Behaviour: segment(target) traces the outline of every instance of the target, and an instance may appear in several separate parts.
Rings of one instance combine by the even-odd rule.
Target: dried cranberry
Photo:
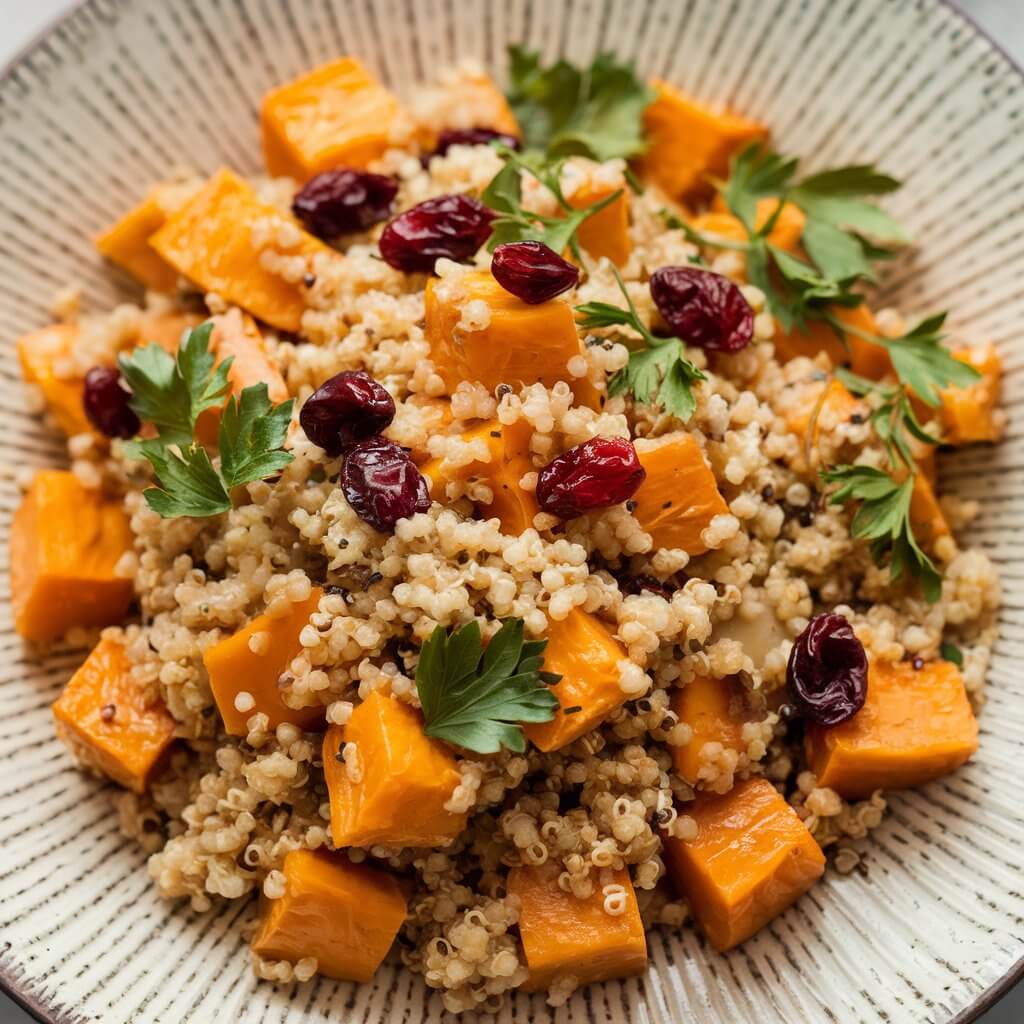
[[[491,268],[493,276],[503,288],[526,303],[535,304],[544,302],[576,286],[579,279],[579,271],[577,267],[560,256],[545,244],[537,241],[522,241],[498,245],[494,251]]]
[[[398,182],[391,177],[345,168],[339,168],[323,172],[310,179],[295,196],[292,206],[293,213],[315,236],[328,239],[347,233],[365,230],[388,217],[398,189]]]
[[[863,707],[867,691],[867,658],[863,647],[844,616],[834,613],[817,615],[799,636],[792,649],[787,668],[787,681],[796,707],[803,716],[821,725],[836,725],[849,719]]]
[[[721,275],[695,267],[683,266],[669,266],[657,270],[650,278],[650,291],[657,308],[674,333],[686,343],[711,351],[737,352],[749,344],[753,336],[753,311],[736,284]]]
[[[129,404],[132,395],[122,384],[120,372],[114,367],[97,366],[90,369],[85,376],[83,391],[83,408],[88,420],[107,437],[130,438],[138,434],[141,427],[140,420]]]
[[[591,510],[618,504],[630,498],[647,476],[632,443],[626,439],[598,437],[576,446],[557,457],[540,471],[536,489],[536,497],[542,510],[565,519],[573,518]]]
[[[391,423],[395,414],[395,402],[384,387],[363,371],[344,371],[324,382],[305,402],[300,413],[300,424],[310,440],[334,457],[341,454],[349,444],[359,439],[379,433]]]
[[[398,520],[429,509],[430,500],[426,481],[410,458],[407,451],[395,443],[382,437],[374,436],[354,442],[347,451],[340,475],[340,486],[351,507],[362,520],[381,531],[390,531]]]
[[[380,251],[383,258],[393,268],[406,272],[432,272],[437,258],[444,257],[457,261],[465,261],[471,258],[490,235],[495,214],[476,199],[462,194],[453,194],[427,200],[402,213],[387,225],[380,239]]]
[[[467,129],[451,129],[442,131],[440,135],[432,156],[444,156],[453,145],[471,146],[485,145],[491,142],[498,142],[507,147],[514,150],[519,150],[520,142],[515,136],[489,128],[480,127]]]

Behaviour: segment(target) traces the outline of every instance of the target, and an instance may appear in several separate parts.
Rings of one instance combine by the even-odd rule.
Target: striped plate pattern
[[[1000,562],[1006,598],[978,755],[964,771],[929,788],[897,797],[868,857],[866,875],[830,879],[740,950],[717,956],[692,932],[651,936],[651,968],[643,979],[592,988],[556,1013],[535,996],[507,1004],[497,1021],[590,1024],[677,1022],[946,1022],[973,1019],[984,993],[1012,972],[1024,953],[1020,750],[1024,732],[1024,414],[1024,346],[1017,337],[1024,323],[1024,78],[956,12],[935,0],[220,0],[87,0],[0,77],[0,654],[0,974],[44,1020],[121,1022],[437,1022],[442,1009],[409,974],[385,968],[371,987],[321,981],[292,989],[255,984],[237,924],[252,908],[235,905],[202,916],[158,901],[147,881],[142,854],[119,833],[108,790],[78,774],[53,736],[48,706],[81,655],[63,650],[41,663],[13,635],[7,596],[7,535],[20,467],[58,462],[61,447],[25,409],[13,345],[18,334],[46,322],[53,292],[71,280],[83,283],[90,304],[110,304],[127,284],[98,262],[89,238],[172,166],[259,168],[256,107],[266,88],[340,52],[359,54],[402,93],[460,55],[476,55],[501,73],[507,41],[580,61],[609,48],[702,98],[725,102],[772,125],[781,149],[806,154],[808,165],[874,160],[908,183],[890,205],[914,231],[921,248],[891,270],[883,295],[913,312],[950,307],[958,334],[999,343],[1007,365],[1006,402],[1014,417],[1006,445],[950,458],[943,467],[946,482],[981,502],[984,512],[970,539]]]

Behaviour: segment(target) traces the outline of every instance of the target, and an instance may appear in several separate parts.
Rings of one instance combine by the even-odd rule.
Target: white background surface
[[[68,0],[0,0],[0,67],[45,28],[51,20],[70,5]],[[958,0],[958,6],[968,14],[1005,50],[1019,63],[1024,64],[1024,11],[1020,0]],[[984,1024],[1020,1024],[1024,1019],[1024,985],[1021,985],[982,1019]],[[0,995],[0,1024],[31,1024],[31,1018]],[[108,1021],[101,1024],[125,1024],[119,1021]],[[726,1024],[726,1022],[700,1022],[700,1024]]]

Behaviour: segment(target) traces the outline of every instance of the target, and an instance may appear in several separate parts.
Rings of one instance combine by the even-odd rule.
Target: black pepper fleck
[[[852,413],[849,418],[849,422],[852,424],[859,425],[864,422],[864,418],[863,414],[859,413]]]
[[[504,383],[499,383],[495,390],[495,395],[499,400],[513,392],[511,385]]]
[[[631,514],[637,507],[637,502],[634,500],[628,500],[626,503],[626,508]]]
[[[575,706],[571,706],[563,709],[563,713],[567,715],[577,713],[582,711],[582,706],[577,705]]]
[[[804,508],[799,515],[799,522],[801,526],[808,527],[812,525],[814,521],[814,514],[812,510],[808,508]]]
[[[366,585],[369,586],[381,581],[383,578],[383,574],[379,572],[373,572],[367,577],[366,581]]]
[[[918,656],[913,658],[912,662],[912,666],[915,671],[920,671],[924,666],[924,660]]]
[[[316,283],[317,278],[315,274],[308,272],[303,275],[303,283],[305,287],[310,288]]]
[[[672,507],[673,503],[671,500],[669,500],[663,503],[662,508],[666,510]]]
[[[502,435],[500,430],[490,431],[490,436],[494,438],[501,438]]]
[[[345,764],[343,752],[342,750],[338,750],[335,755],[335,760],[339,763]]]
[[[762,489],[761,494],[762,498],[767,501],[773,499],[775,494],[774,489],[772,485],[767,485]]]

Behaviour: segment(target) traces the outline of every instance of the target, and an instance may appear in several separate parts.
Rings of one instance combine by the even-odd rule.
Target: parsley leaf
[[[964,664],[964,660],[962,651],[956,644],[946,641],[941,644],[940,649],[940,655],[943,659],[952,663],[962,669]]]
[[[425,722],[424,731],[428,735],[478,753],[496,753],[502,746],[519,753],[525,749],[525,739],[520,723],[552,721],[560,703],[545,685],[556,682],[560,677],[542,671],[543,652],[547,641],[524,641],[522,619],[508,619],[483,649],[479,623],[475,620],[449,633],[439,625],[422,647],[416,673],[416,682]]]
[[[176,358],[154,344],[119,359],[119,365],[134,394],[130,404],[139,417],[157,426],[158,438],[128,441],[123,448],[128,457],[149,460],[159,485],[143,491],[147,504],[164,518],[214,516],[231,508],[231,488],[273,475],[293,461],[294,455],[283,450],[294,400],[272,406],[266,382],[243,389],[240,397],[224,399],[231,386],[226,376],[232,359],[217,364],[209,346],[213,324],[207,321],[184,336]],[[193,436],[198,415],[209,409],[222,409],[218,442],[221,468],[214,466],[206,449]]]
[[[871,541],[873,559],[880,566],[889,555],[890,578],[894,582],[907,574],[919,580],[925,599],[933,604],[941,595],[941,576],[933,563],[917,544],[910,520],[910,511],[914,482],[913,474],[899,482],[882,470],[862,465],[839,465],[821,473],[824,482],[839,484],[828,500],[830,504],[843,504],[854,501],[861,503],[852,520],[851,537]]]
[[[615,270],[615,276],[627,305],[626,309],[603,302],[592,302],[575,307],[581,318],[577,322],[583,329],[629,326],[643,338],[644,348],[631,351],[627,365],[613,376],[608,387],[609,395],[631,393],[639,404],[656,404],[685,423],[697,408],[692,384],[706,379],[706,375],[685,357],[683,343],[677,338],[659,338],[653,334],[639,316],[620,275]]]
[[[641,115],[655,97],[654,90],[638,78],[631,64],[620,63],[609,53],[599,54],[589,66],[581,69],[561,60],[545,68],[541,66],[539,53],[512,45],[509,49],[510,75],[509,103],[521,127],[525,148],[543,151],[549,158],[581,154],[600,162],[615,158],[628,158],[639,154],[645,149]]]

